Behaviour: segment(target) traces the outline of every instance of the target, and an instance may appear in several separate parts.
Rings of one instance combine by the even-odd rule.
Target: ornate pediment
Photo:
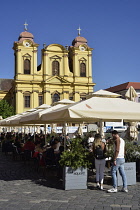
[[[31,55],[27,53],[23,55],[23,57],[30,58],[31,58]]]
[[[63,83],[67,84],[71,84],[72,83],[67,80],[59,76],[55,75],[56,76],[52,76],[45,81],[45,83],[49,83],[58,84],[65,84]]]
[[[83,57],[79,59],[79,61],[83,61],[86,62],[87,60]]]
[[[53,56],[49,58],[52,60],[61,60],[62,58],[56,55]]]

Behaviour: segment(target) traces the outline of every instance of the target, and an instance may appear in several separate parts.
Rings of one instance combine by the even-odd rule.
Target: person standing
[[[117,180],[116,173],[118,169],[119,171],[119,172],[122,178],[123,184],[122,192],[128,192],[127,186],[127,182],[126,175],[124,169],[125,157],[124,159],[125,147],[125,141],[121,138],[120,137],[117,131],[115,129],[113,132],[112,130],[112,135],[114,142],[114,153],[112,169],[111,169],[113,185],[113,188],[108,190],[109,193],[117,192],[118,191],[117,188]]]
[[[94,141],[94,138],[92,134],[90,134],[87,142],[88,142],[88,146],[91,147]]]
[[[95,157],[95,161],[96,177],[96,187],[99,189],[103,190],[104,172],[105,166],[105,159],[104,155],[105,151],[105,144],[106,143],[102,142],[101,135],[99,134],[95,134],[95,136],[93,144],[93,153]]]

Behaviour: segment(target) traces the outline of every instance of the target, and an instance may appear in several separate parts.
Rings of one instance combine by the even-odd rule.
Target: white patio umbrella
[[[11,126],[16,125],[22,125],[25,123],[20,123],[20,121],[22,117],[26,117],[29,116],[28,119],[28,120],[32,118],[29,117],[31,117],[33,113],[37,113],[42,111],[48,108],[50,108],[50,106],[45,104],[42,104],[42,105],[33,109],[31,109],[18,115],[19,116],[16,116],[13,118],[9,120],[7,120],[7,125],[13,125]],[[26,122],[25,124],[27,124]],[[33,122],[32,124],[34,124]]]
[[[5,124],[9,121],[8,120],[16,118],[14,117],[19,117],[21,115],[19,114],[15,115],[14,115],[6,118],[0,121],[0,125],[5,126],[3,125],[7,125]]]
[[[87,100],[88,99],[92,97],[100,97],[113,98],[117,98],[122,96],[119,94],[118,94],[104,90],[100,89],[102,90],[99,90],[87,96]],[[99,127],[98,131],[101,135],[102,139],[103,138],[105,137],[104,130],[104,122],[102,121],[101,120],[98,124],[98,129]]]
[[[22,113],[11,116],[7,118],[5,118],[5,119],[0,121],[0,124],[4,126],[10,126],[8,125],[13,126],[13,124],[11,124],[11,121],[15,121],[13,120],[18,119],[22,116],[27,114],[31,112],[33,112],[37,109],[31,109],[27,111]],[[17,123],[16,125],[18,125]]]
[[[0,129],[0,133],[4,132],[3,131],[1,126]]]
[[[36,126],[36,133],[40,133],[40,126]]]
[[[138,97],[138,95],[134,88],[132,87],[134,86],[130,86],[125,95],[126,98],[128,98],[128,100],[133,101],[135,101],[136,97]]]
[[[63,99],[61,100],[53,103],[53,105],[61,104],[66,105],[68,105],[76,102],[68,99]]]
[[[51,124],[51,133],[56,133],[56,129],[54,128],[56,128],[56,124]]]
[[[128,129],[127,128],[126,137],[127,135],[129,139],[133,141],[138,140],[138,134],[137,127],[136,129],[137,123],[135,122],[131,122],[129,123],[130,125]],[[133,87],[134,86],[130,86],[125,95],[126,98],[131,101],[135,101],[136,97],[138,97],[138,95],[136,91]]]
[[[45,104],[43,104],[35,108],[35,109],[39,110],[37,109],[43,109],[50,108],[52,106]]]
[[[100,89],[102,90],[99,90],[93,93],[88,95],[87,98],[88,99],[92,97],[101,97],[114,98],[121,97],[121,95],[119,94],[114,93],[104,90]]]
[[[19,119],[19,123],[24,124],[46,124],[46,121],[42,122],[41,123],[40,118],[42,115],[57,109],[64,107],[66,105],[60,104],[57,105],[52,107],[46,108],[48,109],[44,109],[36,110],[36,111],[25,116],[22,116],[20,120]]]
[[[82,136],[83,135],[82,124],[79,124],[78,130],[77,131],[78,135]]]
[[[29,129],[28,126],[25,126],[24,129],[24,133],[27,134],[29,133]]]
[[[140,104],[135,102],[129,101],[119,98],[114,98],[92,97],[92,98],[69,105],[53,111],[42,115],[40,119],[40,122],[69,122],[97,122],[102,120],[103,121],[119,121],[123,119],[125,121],[139,121],[140,119]]]

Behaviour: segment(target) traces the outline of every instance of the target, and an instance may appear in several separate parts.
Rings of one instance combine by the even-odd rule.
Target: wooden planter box
[[[127,179],[127,185],[135,185],[136,183],[136,162],[127,162],[129,163],[125,163],[124,166],[125,171]],[[123,185],[121,176],[120,175],[118,170],[117,172],[117,176],[118,186],[122,186]]]
[[[87,169],[83,168],[84,167],[81,167],[75,170],[70,167],[64,167],[63,176],[63,186],[65,190],[78,189],[87,189]]]

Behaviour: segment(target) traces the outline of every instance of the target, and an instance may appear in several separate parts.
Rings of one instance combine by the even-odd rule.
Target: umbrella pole
[[[45,134],[45,144],[47,144],[46,137],[46,124],[44,124]]]
[[[15,136],[16,138],[16,131],[17,127],[15,127],[14,137]]]
[[[23,126],[21,126],[21,140],[23,137],[23,132],[22,134],[23,130]]]
[[[34,125],[34,143],[35,141],[35,123]]]
[[[67,125],[65,121],[64,126],[64,152],[66,149],[66,129]]]
[[[101,119],[99,122],[100,130],[100,134],[102,138],[103,136],[103,121]]]

